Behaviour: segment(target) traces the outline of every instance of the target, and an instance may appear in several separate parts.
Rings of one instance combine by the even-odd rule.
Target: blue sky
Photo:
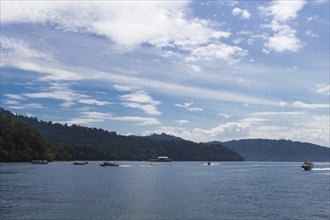
[[[16,113],[34,116],[42,120],[102,128],[122,134],[146,135],[163,132],[197,142],[251,138],[287,139],[318,144],[329,147],[329,1],[324,0],[316,1],[295,0],[291,1],[129,1],[1,1],[1,106]]]

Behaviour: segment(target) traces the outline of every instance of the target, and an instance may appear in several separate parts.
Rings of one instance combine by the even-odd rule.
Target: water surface
[[[153,166],[148,162],[132,162],[120,161],[120,167],[99,167],[100,162],[91,162],[87,165],[75,166],[68,162],[58,163],[51,163],[47,165],[34,165],[25,163],[5,164],[0,164],[1,192],[1,219],[170,219],[330,219],[330,172],[329,163],[316,163],[313,171],[301,171],[300,163],[250,162],[213,162],[210,167],[204,162],[181,162],[161,163],[157,166]]]

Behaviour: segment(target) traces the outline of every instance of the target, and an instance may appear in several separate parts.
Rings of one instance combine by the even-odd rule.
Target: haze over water
[[[1,219],[329,219],[330,215],[329,205],[330,181],[330,163],[316,163],[313,171],[301,171],[300,163],[264,162],[213,162],[211,166],[207,166],[205,162],[183,162],[161,163],[157,166],[151,166],[149,162],[132,162],[120,161],[120,167],[100,167],[98,162],[91,162],[87,165],[81,166],[73,166],[71,162],[57,163],[51,163],[47,165],[34,165],[25,163],[9,164],[4,163],[0,164],[1,182]]]

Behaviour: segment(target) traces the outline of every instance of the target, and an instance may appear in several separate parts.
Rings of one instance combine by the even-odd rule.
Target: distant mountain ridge
[[[236,140],[224,142],[210,142],[210,144],[221,144],[229,148],[243,156],[247,161],[303,161],[326,162],[330,162],[330,148],[325,147],[313,144],[287,140],[280,140],[258,139],[244,139],[240,140]]]
[[[69,126],[65,124],[54,123],[41,121],[34,117],[29,117],[22,115],[16,115],[4,109],[0,108],[0,115],[5,115],[14,121],[26,124],[40,133],[43,138],[50,144],[58,148],[63,148],[71,154],[73,160],[147,160],[161,156],[167,156],[175,161],[240,161],[245,159],[242,156],[220,144],[216,144],[211,146],[203,143],[197,143],[172,136],[164,135],[151,135],[146,137],[136,136],[127,136],[119,135],[115,132],[111,132],[101,129],[84,127],[77,125],[73,125]]]

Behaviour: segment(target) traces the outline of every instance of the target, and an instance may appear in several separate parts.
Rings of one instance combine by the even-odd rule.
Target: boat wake
[[[119,165],[119,167],[132,167],[132,165]]]
[[[330,171],[330,170],[329,166],[328,168],[314,168],[311,170],[316,171]]]
[[[211,163],[210,165],[206,163],[201,165],[206,166],[218,166],[222,164],[219,163]]]

